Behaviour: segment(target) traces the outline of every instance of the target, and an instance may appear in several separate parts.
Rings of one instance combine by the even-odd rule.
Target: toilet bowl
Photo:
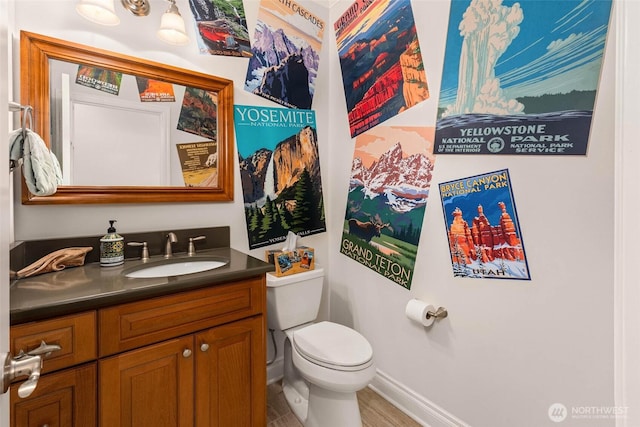
[[[323,321],[296,330],[292,333],[293,339],[293,350],[292,357],[294,365],[305,379],[321,387],[338,392],[353,392],[361,389],[369,383],[375,373],[372,348],[366,339],[356,331],[340,324]]]
[[[343,325],[327,321],[311,322],[317,315],[321,293],[323,272],[315,270],[305,273],[299,273],[289,277],[277,277],[267,274],[267,295],[268,307],[267,316],[270,329],[279,329],[285,333],[283,391],[285,398],[293,413],[305,427],[358,427],[362,425],[356,392],[367,386],[376,374],[371,344],[360,333]]]
[[[283,387],[285,398],[292,411],[305,427],[358,427],[362,425],[356,392],[367,386],[375,375],[375,368],[371,346],[364,337],[357,332],[342,325],[330,322],[319,322],[286,332],[285,353],[285,374],[283,378]]]

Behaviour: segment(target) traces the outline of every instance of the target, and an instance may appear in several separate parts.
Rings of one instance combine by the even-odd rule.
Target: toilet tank
[[[317,318],[322,296],[322,292],[324,272],[322,268],[317,268],[308,272],[298,273],[287,276],[277,277],[270,273],[266,273],[267,295],[267,321],[269,329],[284,330],[313,321]]]

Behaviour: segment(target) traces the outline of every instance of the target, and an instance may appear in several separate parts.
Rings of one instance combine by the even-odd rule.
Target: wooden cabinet
[[[99,362],[100,384],[100,426],[149,427],[262,426],[266,425],[265,406],[266,365],[255,363],[262,358],[263,351],[264,325],[259,315],[251,318],[229,323],[194,334],[137,349],[104,359]]]
[[[96,362],[41,376],[34,392],[27,399],[19,399],[16,387],[11,387],[10,399],[11,403],[11,427],[63,427],[74,426],[93,427],[97,425],[96,420]]]
[[[27,399],[21,399],[18,395],[18,384],[11,387],[10,401],[11,405],[11,427],[74,426],[83,426],[92,427],[97,425],[96,408],[96,365],[95,360],[97,356],[96,339],[96,311],[92,311],[43,321],[14,326],[10,330],[10,347],[12,354],[17,355],[22,351],[26,353],[37,349],[41,344],[58,346],[59,349],[44,357],[41,374],[36,389]]]
[[[47,371],[41,378],[33,395],[25,399],[18,399],[16,386],[12,388],[12,427],[48,426],[81,427],[164,427],[259,427],[266,426],[266,291],[264,275],[252,278],[135,302],[115,305],[84,314],[82,321],[82,339],[74,338],[75,347],[93,343],[93,352],[80,357],[64,354],[64,362],[45,361]],[[29,342],[39,343],[39,336],[46,332],[43,323],[52,322],[60,331],[59,318],[11,327],[12,344],[26,329]],[[45,399],[40,394],[55,394]],[[50,373],[55,369],[67,369]]]
[[[99,386],[100,406],[100,426],[139,427],[193,427],[194,414],[194,391],[193,336],[189,336],[167,341],[131,351],[99,361],[100,382]]]
[[[264,358],[264,335],[265,327],[260,316],[228,324],[195,334],[195,348],[196,382],[195,387],[196,427],[266,426],[266,362],[258,365],[255,361]]]

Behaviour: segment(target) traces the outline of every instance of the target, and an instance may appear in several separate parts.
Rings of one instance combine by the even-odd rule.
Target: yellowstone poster
[[[356,137],[345,219],[340,247],[340,252],[406,289],[410,289],[434,165],[433,146],[434,127],[400,127],[378,126]]]
[[[438,110],[435,146],[438,154],[586,155],[592,116],[597,93],[611,9],[611,0],[570,0],[556,1],[534,0],[475,0],[451,2],[449,23]]]
[[[530,276],[508,171],[507,169],[442,183],[439,185],[454,276],[458,277],[530,280]]]
[[[204,142],[200,142],[176,144],[184,181],[186,187],[218,187],[218,166],[217,143],[209,140]]]
[[[244,89],[250,92],[289,108],[311,109],[314,94],[325,23],[302,5],[293,0],[261,0],[257,21],[251,48],[253,57],[249,60]]]
[[[429,91],[410,0],[357,0],[334,24],[347,108],[351,136],[354,137],[429,98]]]
[[[313,110],[292,109],[234,105],[234,120],[248,236],[250,249],[285,242],[288,231],[304,236],[326,231],[315,114]]]

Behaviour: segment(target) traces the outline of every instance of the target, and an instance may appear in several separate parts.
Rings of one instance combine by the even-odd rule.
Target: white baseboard
[[[389,377],[385,373],[378,370],[369,387],[379,394],[399,409],[417,422],[426,427],[468,427],[470,426],[430,401]]]

